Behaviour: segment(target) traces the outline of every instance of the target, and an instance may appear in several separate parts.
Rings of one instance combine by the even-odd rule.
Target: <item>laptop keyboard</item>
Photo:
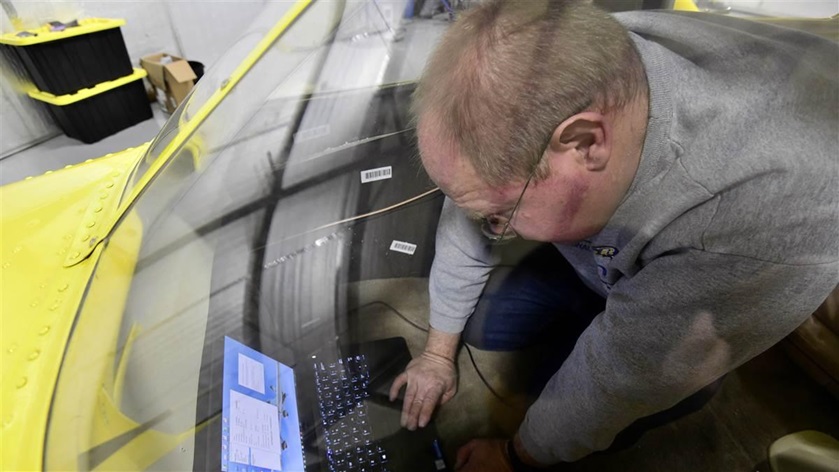
[[[388,457],[379,442],[374,440],[364,400],[369,397],[370,371],[364,354],[340,359],[333,363],[316,362],[314,366],[315,377],[322,422],[324,428],[329,472],[387,472]]]

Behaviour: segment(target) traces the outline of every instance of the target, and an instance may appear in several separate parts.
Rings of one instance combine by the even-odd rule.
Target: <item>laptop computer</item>
[[[410,432],[400,426],[402,401],[389,402],[389,389],[395,377],[404,370],[411,357],[404,338],[399,337],[361,343],[340,345],[338,354],[334,347],[313,352],[306,362],[300,362],[293,368],[275,360],[231,338],[225,338],[220,470],[227,472],[303,471],[307,472],[360,471],[424,471],[435,472],[446,470],[433,421],[425,428]]]

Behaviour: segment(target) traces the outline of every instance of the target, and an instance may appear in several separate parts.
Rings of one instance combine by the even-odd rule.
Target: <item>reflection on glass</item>
[[[155,139],[133,176],[133,184],[152,178],[109,239],[80,314],[59,383],[47,443],[47,467],[219,470],[222,459],[221,402],[224,338],[228,336],[294,370],[302,396],[311,396],[316,384],[309,360],[316,352],[324,359],[338,359],[357,335],[349,330],[354,283],[370,277],[424,276],[429,270],[433,236],[441,200],[419,166],[408,111],[413,84],[429,49],[446,24],[416,24],[416,33],[395,35],[405,5],[364,2],[315,2],[219,101],[215,95],[289,6],[273,4],[221,61],[212,67]],[[308,466],[315,470],[328,460],[310,409],[300,412],[299,431]],[[393,240],[410,240],[420,246],[410,264],[388,248]],[[389,167],[390,178],[362,183],[362,172]],[[212,102],[215,107],[208,115],[204,107]]]
[[[259,51],[262,40],[292,4],[271,1],[264,14],[205,76],[167,123],[135,170],[129,192],[143,190],[108,239],[89,286],[61,370],[50,418],[45,458],[47,469],[163,470],[236,470],[231,464],[293,469],[302,461],[308,472],[343,468],[359,458],[358,443],[370,466],[412,471],[417,463],[433,463],[434,426],[413,434],[398,426],[400,404],[387,401],[389,382],[411,359],[406,343],[397,336],[427,332],[428,280],[442,198],[418,164],[415,136],[408,110],[416,79],[447,21],[415,19],[408,24],[401,19],[408,2],[356,1],[314,1],[280,38]],[[709,310],[685,321],[683,337],[665,340],[675,346],[663,365],[651,366],[664,376],[677,376],[686,368],[684,360],[702,354],[709,363],[694,370],[697,389],[707,385],[709,374],[732,362],[732,346],[718,336],[718,321]],[[455,422],[458,414],[485,419],[491,412],[476,397],[506,404],[512,399],[475,380],[479,388],[443,421]],[[235,84],[231,79],[254,51],[262,55]],[[587,248],[601,259],[612,259],[615,247]],[[421,308],[410,314],[395,302],[406,300]],[[420,445],[419,451],[398,445]]]

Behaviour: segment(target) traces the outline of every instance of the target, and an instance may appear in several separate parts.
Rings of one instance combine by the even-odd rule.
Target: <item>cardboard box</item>
[[[149,74],[149,80],[155,89],[155,94],[158,101],[165,110],[172,113],[191,91],[197,77],[187,61],[179,57],[164,53],[159,53],[141,57],[140,64]]]

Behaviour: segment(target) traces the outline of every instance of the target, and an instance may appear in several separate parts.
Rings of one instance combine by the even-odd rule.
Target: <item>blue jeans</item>
[[[537,395],[571,353],[579,337],[595,317],[605,309],[606,301],[584,285],[570,265],[552,245],[541,245],[515,266],[500,266],[493,271],[473,314],[462,333],[464,342],[479,349],[494,351],[510,351],[539,346],[546,355],[537,356],[543,362],[537,366],[527,390]],[[698,410],[714,395],[722,382],[722,378],[669,409],[638,420],[619,434],[609,450],[618,450],[631,446],[647,431]]]
[[[500,266],[493,271],[473,314],[468,322],[463,334],[465,342],[480,349],[494,351],[518,350],[544,342],[557,343],[556,335],[572,347],[578,337],[598,314],[605,309],[605,299],[588,289],[578,277],[570,265],[552,245],[542,245],[528,255],[516,266]]]

